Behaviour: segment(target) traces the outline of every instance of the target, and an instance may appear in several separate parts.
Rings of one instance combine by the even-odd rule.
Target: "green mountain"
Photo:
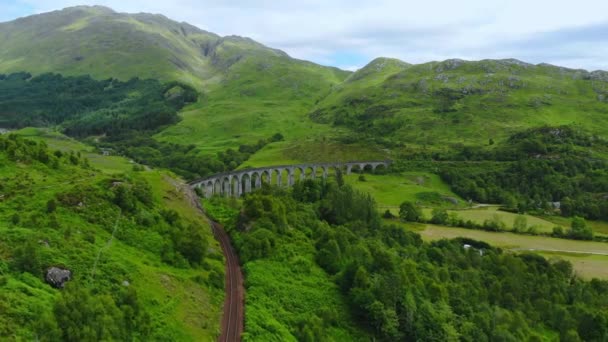
[[[475,62],[457,60],[411,65],[394,60],[379,58],[350,76],[311,110],[310,117],[316,122],[347,127],[365,137],[396,144],[406,144],[440,149],[456,143],[485,144],[491,139],[498,140],[527,128],[548,125],[575,125],[606,137],[608,133],[608,72],[575,70],[545,64],[533,65],[516,60],[486,60]]]
[[[308,64],[291,59],[282,51],[271,49],[249,39],[233,36],[223,37],[204,31],[186,23],[178,23],[161,15],[117,13],[108,8],[97,6],[79,6],[43,14],[31,16],[0,24],[0,72],[27,71],[33,73],[55,72],[67,75],[78,75],[89,74],[95,78],[105,78],[112,77],[124,80],[132,77],[149,78],[164,80],[177,80],[207,89],[211,85],[225,81],[228,69],[251,58],[272,62],[273,58],[290,60],[294,64]],[[321,70],[330,68],[316,67]]]

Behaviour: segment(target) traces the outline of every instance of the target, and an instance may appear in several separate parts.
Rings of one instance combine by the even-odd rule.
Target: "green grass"
[[[594,277],[608,279],[608,243],[596,242],[580,241],[539,236],[532,236],[501,232],[490,232],[467,229],[447,227],[432,225],[428,225],[421,231],[419,226],[415,228],[425,241],[432,241],[445,238],[450,239],[460,237],[464,237],[484,241],[495,246],[519,252],[524,251],[533,251],[543,255],[549,255],[560,257],[573,262],[574,269],[582,276],[587,278]]]
[[[549,260],[556,259],[561,259],[569,261],[573,266],[577,274],[581,277],[585,279],[599,278],[600,279],[608,279],[608,256],[593,255],[585,254],[560,253],[550,252],[541,252],[540,254]]]
[[[104,172],[109,174],[126,172],[132,170],[134,164],[124,157],[116,156],[104,156],[94,151],[94,148],[79,141],[47,128],[42,128],[28,127],[12,133],[37,141],[43,141],[48,145],[50,149],[57,150],[64,152],[68,152],[72,151],[76,153],[80,153],[89,160],[92,166]]]
[[[304,163],[312,163],[358,161],[364,161],[383,160],[387,159],[387,153],[376,147],[359,144],[343,144],[322,138],[317,138],[297,142],[291,141],[286,141],[271,143],[256,153],[248,160],[238,167],[240,169],[254,167],[259,167],[277,165],[288,165]]]
[[[176,125],[169,127],[155,136],[158,140],[184,144],[194,144],[204,153],[214,153],[230,148],[238,149],[239,145],[255,143],[261,139],[267,139],[276,133],[281,133],[290,144],[284,146],[290,147],[296,142],[301,143],[313,141],[323,141],[340,133],[327,125],[313,123],[308,117],[308,111],[314,101],[343,80],[348,73],[329,68],[323,68],[314,64],[266,54],[253,54],[230,68],[224,83],[213,87],[199,103],[187,107],[181,113],[182,121]],[[301,160],[292,156],[288,159]]]
[[[499,141],[517,131],[543,125],[561,125],[572,124],[589,130],[604,137],[608,136],[608,103],[598,101],[598,94],[606,91],[608,87],[606,81],[583,79],[578,71],[541,66],[521,66],[505,61],[491,60],[458,64],[450,61],[410,65],[399,64],[392,60],[378,59],[358,71],[321,101],[311,110],[319,122],[344,123],[358,131],[404,143],[411,147],[419,147],[443,150],[454,144],[487,145],[489,138]],[[442,101],[439,93],[443,88],[452,90],[451,100]]]
[[[398,214],[400,204],[405,201],[409,201],[423,205],[429,205],[458,207],[447,200],[442,200],[441,197],[449,197],[458,200],[461,206],[465,202],[450,190],[449,186],[442,181],[438,175],[427,172],[404,172],[399,174],[388,174],[384,175],[364,174],[365,181],[359,181],[359,175],[355,173],[344,176],[345,180],[350,184],[357,189],[371,194],[377,202],[378,206],[381,211],[388,209],[394,214]],[[429,203],[429,198],[434,198],[439,197],[439,203]]]
[[[185,185],[170,173],[158,170],[130,173],[127,177],[131,179],[146,179],[152,187],[153,208],[148,210],[175,209],[185,221],[204,227],[203,232],[209,244],[209,254],[203,267],[175,267],[161,261],[160,255],[147,248],[153,243],[161,243],[158,233],[149,230],[140,239],[136,238],[137,231],[142,229],[131,217],[119,219],[115,238],[111,239],[111,233],[118,217],[105,198],[92,203],[84,201],[78,210],[60,203],[53,216],[46,212],[48,200],[55,199],[56,195],[89,186],[102,188],[109,178],[106,173],[63,164],[57,170],[36,162],[26,164],[13,162],[0,152],[0,226],[0,299],[0,309],[4,311],[0,318],[0,338],[33,340],[32,323],[37,321],[43,313],[51,311],[53,303],[60,295],[60,291],[53,289],[43,281],[42,275],[16,272],[10,267],[15,250],[27,240],[34,239],[43,267],[64,266],[73,271],[73,282],[104,292],[109,288],[119,289],[126,280],[137,292],[140,305],[151,316],[152,338],[185,341],[211,341],[219,335],[219,323],[224,295],[223,289],[207,285],[207,279],[211,271],[223,273],[223,258],[218,244],[213,238],[208,222],[193,208],[182,190]],[[51,134],[54,138],[38,136],[41,140],[51,142],[66,150],[83,147],[71,141]],[[87,210],[104,210],[103,215],[93,222],[85,218]],[[21,216],[18,224],[10,223],[14,214]],[[93,277],[92,269],[98,256],[100,257]],[[56,217],[57,225],[52,224],[51,216]],[[113,164],[101,160],[102,165]],[[32,129],[24,133],[35,133]]]
[[[592,228],[595,234],[604,235],[608,235],[608,222],[600,221],[586,220],[586,224]],[[566,227],[570,227],[571,223],[571,218],[567,218],[560,216],[544,216],[543,219],[562,226]]]
[[[487,220],[491,220],[496,216],[505,224],[508,229],[512,229],[515,218],[520,215],[499,210],[499,206],[487,206],[473,209],[448,210],[448,213],[453,213],[457,215],[465,221],[470,220],[475,223],[482,224]],[[524,214],[523,216],[526,218],[528,227],[535,226],[538,232],[551,233],[553,229],[556,225],[560,225],[566,230],[569,226],[569,224],[557,224],[546,219]],[[427,218],[431,218],[432,209],[423,209],[424,214]]]

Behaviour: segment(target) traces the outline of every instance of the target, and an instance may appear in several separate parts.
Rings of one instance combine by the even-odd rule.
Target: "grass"
[[[577,273],[586,278],[595,277],[608,279],[608,243],[581,241],[562,239],[547,237],[523,235],[503,232],[490,232],[458,228],[447,227],[432,225],[427,225],[424,229],[420,230],[420,226],[415,228],[425,241],[432,241],[446,238],[451,239],[459,237],[464,237],[484,241],[495,246],[519,252],[522,251],[533,251],[543,255],[549,255],[566,259],[573,262],[573,265]]]
[[[223,83],[212,88],[201,101],[186,108],[181,112],[182,121],[174,126],[169,127],[155,136],[157,140],[183,144],[194,144],[204,153],[213,153],[232,148],[237,149],[239,145],[255,143],[261,139],[267,139],[276,133],[281,133],[289,143],[281,146],[292,147],[295,142],[303,144],[312,141],[323,141],[345,130],[335,131],[331,126],[314,123],[308,118],[308,111],[316,99],[343,80],[347,73],[335,69],[325,68],[309,63],[292,60],[259,52],[252,55],[231,67]],[[286,156],[291,160],[301,160],[295,156]]]
[[[388,174],[384,175],[364,174],[365,181],[358,181],[359,175],[355,173],[344,176],[345,180],[350,184],[357,189],[371,194],[377,202],[380,210],[390,209],[393,214],[398,214],[400,204],[405,201],[409,201],[423,205],[450,206],[459,206],[441,198],[455,198],[462,206],[464,202],[461,198],[452,192],[447,184],[442,181],[438,175],[427,172],[404,172],[399,174]]]
[[[316,138],[298,142],[288,141],[277,142],[268,145],[256,153],[248,160],[238,167],[240,169],[254,167],[259,167],[277,165],[286,165],[306,163],[340,162],[355,161],[366,161],[383,160],[387,159],[387,153],[375,147],[358,144],[343,144],[328,140],[324,138]]]
[[[510,62],[489,60],[477,62],[453,63],[449,61],[410,65],[399,64],[387,59],[378,59],[358,71],[310,110],[316,112],[317,122],[345,123],[358,131],[384,137],[409,146],[443,150],[455,144],[486,145],[490,138],[498,142],[517,131],[536,126],[573,124],[605,137],[608,135],[608,103],[598,101],[598,93],[608,90],[607,82],[584,79],[576,71],[542,66],[520,66]],[[446,89],[454,94],[446,96],[440,94]],[[389,130],[382,131],[382,126],[389,126]]]
[[[499,210],[499,206],[485,206],[479,208],[455,210],[448,210],[448,213],[453,213],[464,220],[470,220],[475,223],[482,224],[487,220],[492,220],[496,215],[505,224],[508,229],[512,228],[515,218],[520,215]],[[557,225],[561,226],[565,229],[569,228],[569,224],[557,224],[546,219],[525,214],[524,216],[527,221],[528,227],[535,226],[538,232],[551,233],[553,228]],[[432,209],[423,209],[424,215],[428,218],[430,218]]]
[[[608,235],[608,222],[600,221],[586,220],[586,224],[592,228],[595,234]],[[571,218],[567,218],[560,216],[543,216],[543,220],[544,219],[553,223],[567,227],[570,227],[571,222]]]
[[[569,261],[573,266],[577,274],[581,277],[585,279],[599,278],[600,279],[608,279],[608,256],[581,254],[558,253],[552,252],[541,252],[540,254],[549,260],[554,259],[561,259]]]
[[[133,169],[133,163],[124,157],[116,156],[104,156],[94,151],[93,147],[71,138],[51,129],[43,128],[27,127],[12,133],[37,141],[43,141],[48,145],[50,149],[57,150],[64,152],[71,152],[80,153],[89,160],[92,166],[108,174],[120,173],[129,171]]]
[[[175,267],[161,261],[160,255],[147,249],[151,241],[163,242],[155,240],[156,232],[149,231],[136,243],[130,240],[139,228],[132,218],[119,218],[115,238],[111,239],[116,211],[107,211],[98,219],[109,224],[88,221],[76,210],[60,204],[54,214],[59,227],[50,226],[50,214],[46,213],[47,201],[61,194],[85,186],[98,186],[107,180],[112,163],[104,161],[105,157],[100,156],[100,165],[107,166],[103,173],[65,164],[57,170],[38,163],[24,164],[11,162],[0,152],[0,178],[2,182],[0,196],[0,277],[5,283],[0,282],[0,308],[10,307],[0,318],[0,338],[32,340],[31,322],[35,322],[43,312],[49,312],[60,292],[47,285],[39,274],[14,272],[10,266],[14,252],[25,240],[34,239],[44,267],[52,265],[61,265],[72,270],[75,282],[100,289],[119,288],[125,280],[136,290],[140,304],[150,315],[154,339],[193,341],[213,340],[218,336],[224,290],[206,284],[211,271],[223,274],[223,261],[219,245],[213,238],[207,220],[198,213],[181,190],[182,183],[168,172],[157,170],[129,173],[128,178],[144,178],[152,187],[154,208],[172,209],[177,211],[184,220],[205,227],[203,232],[209,242],[209,251],[203,267]],[[32,129],[25,132],[58,148],[68,150],[83,146],[54,134],[42,135]],[[107,208],[106,198],[95,203],[82,203],[82,208]],[[11,223],[11,217],[18,213],[21,219],[18,224]],[[44,247],[40,241],[46,241],[49,247]],[[93,264],[97,265],[93,278]],[[99,262],[94,261],[99,255]]]

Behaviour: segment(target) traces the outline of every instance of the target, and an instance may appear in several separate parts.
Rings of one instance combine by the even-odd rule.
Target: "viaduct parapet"
[[[292,186],[296,180],[296,174],[299,174],[298,180],[314,179],[318,176],[326,179],[331,172],[336,173],[339,169],[344,173],[349,174],[356,170],[360,171],[367,170],[374,171],[379,167],[387,168],[391,163],[391,161],[354,161],[352,162],[317,163],[290,165],[273,166],[251,169],[239,170],[217,174],[190,182],[189,185],[193,188],[199,188],[203,190],[204,196],[208,198],[216,194],[227,196],[239,197],[244,194],[261,187],[263,183],[273,184],[279,186]]]

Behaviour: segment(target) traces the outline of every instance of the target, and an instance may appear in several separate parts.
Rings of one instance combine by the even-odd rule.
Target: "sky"
[[[454,58],[470,60],[515,58],[532,63],[548,63],[573,68],[608,70],[608,0],[455,0],[447,1],[425,0],[274,0],[133,0],[52,0],[0,0],[0,22],[75,5],[103,5],[120,12],[138,12],[159,13],[178,21],[184,21],[220,35],[236,35],[249,37],[271,47],[281,49],[294,57],[351,70],[360,68],[376,57],[392,57],[411,63],[417,63]]]

